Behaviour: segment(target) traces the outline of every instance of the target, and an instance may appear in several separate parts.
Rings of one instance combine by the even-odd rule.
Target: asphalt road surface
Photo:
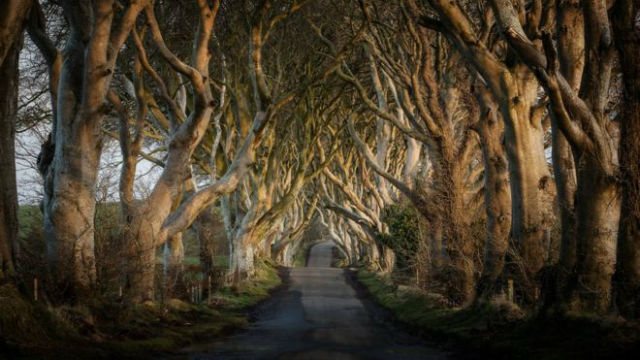
[[[287,289],[280,291],[257,309],[257,318],[250,328],[231,336],[185,349],[175,359],[289,359],[312,360],[400,359],[404,360],[421,359],[448,359],[449,355],[443,351],[429,346],[404,331],[376,320],[370,306],[365,306],[354,289],[348,282],[344,270],[331,267],[333,244],[321,243],[311,248],[307,267],[290,269]]]

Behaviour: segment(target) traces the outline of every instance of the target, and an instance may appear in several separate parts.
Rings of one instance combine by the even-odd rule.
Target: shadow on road
[[[311,248],[306,268],[290,268],[285,275],[285,287],[256,309],[252,325],[247,329],[234,335],[184,349],[171,359],[302,359],[306,360],[321,359],[349,360],[354,359],[449,359],[450,355],[442,350],[429,346],[417,338],[396,327],[389,327],[377,317],[371,304],[365,305],[349,281],[349,274],[342,269],[330,267],[333,257],[333,245],[328,242],[315,245]]]

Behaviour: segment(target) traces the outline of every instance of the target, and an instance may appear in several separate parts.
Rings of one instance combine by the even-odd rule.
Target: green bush
[[[383,211],[382,221],[389,227],[389,234],[378,233],[378,241],[384,245],[392,249],[396,255],[397,267],[400,270],[407,270],[413,266],[416,255],[420,247],[420,233],[419,228],[420,216],[412,206],[405,204],[396,204],[385,207]]]

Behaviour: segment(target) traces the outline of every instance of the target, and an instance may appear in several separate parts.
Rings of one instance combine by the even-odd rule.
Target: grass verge
[[[48,309],[44,305],[28,302],[13,288],[3,286],[0,298],[0,359],[139,359],[154,358],[189,345],[227,334],[248,324],[251,309],[270,296],[271,292],[281,284],[278,270],[272,261],[257,262],[255,276],[234,287],[225,287],[213,295],[209,304],[191,304],[174,298],[161,304],[151,302],[124,309],[115,304],[96,305],[90,310],[81,307]]]
[[[456,349],[461,351],[465,358],[519,359],[553,360],[566,359],[637,359],[640,354],[640,324],[625,322],[618,319],[607,319],[582,316],[570,316],[550,318],[530,318],[509,304],[488,304],[459,309],[444,307],[437,296],[420,291],[416,289],[397,285],[387,278],[362,268],[357,273],[358,280],[364,286],[375,301],[392,312],[398,320],[422,336],[443,342],[452,340]]]

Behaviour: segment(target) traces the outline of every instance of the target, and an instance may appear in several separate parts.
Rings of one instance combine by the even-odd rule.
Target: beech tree
[[[631,318],[640,318],[640,300],[638,296],[640,292],[640,173],[639,167],[640,161],[640,107],[640,65],[636,60],[640,50],[640,29],[637,24],[637,20],[640,8],[638,1],[620,0],[615,3],[614,12],[611,16],[611,24],[615,38],[615,44],[618,48],[624,87],[624,94],[620,124],[620,144],[619,149],[622,195],[622,203],[620,223],[620,228],[618,234],[616,298],[619,311],[624,315]]]
[[[102,1],[95,4],[72,1],[62,3],[66,20],[70,28],[70,34],[61,60],[62,66],[57,86],[57,94],[51,98],[55,102],[53,128],[52,133],[40,156],[39,166],[45,180],[45,196],[43,206],[48,257],[60,288],[73,296],[90,291],[95,282],[94,225],[96,175],[101,152],[102,136],[101,128],[105,115],[105,103],[119,53],[138,15],[142,10],[146,2],[142,1],[131,2],[120,14],[118,21],[114,21],[116,9],[113,1]],[[50,60],[50,79],[58,79],[55,75],[57,63]],[[50,47],[43,42],[39,46],[44,54],[51,53]]]
[[[0,278],[13,276],[14,270],[14,247],[17,239],[18,227],[18,207],[15,160],[15,137],[18,94],[19,56],[22,46],[24,26],[30,11],[31,1],[5,1],[0,6],[0,118],[0,238]]]
[[[440,252],[446,250],[446,265],[456,280],[451,282],[451,295],[458,303],[472,300],[475,289],[475,266],[472,259],[477,249],[468,232],[473,217],[463,213],[474,214],[479,205],[482,193],[477,185],[483,173],[482,163],[476,160],[479,154],[478,138],[472,129],[473,119],[466,104],[474,99],[462,96],[460,89],[470,82],[463,69],[455,68],[455,57],[449,57],[445,49],[436,50],[437,37],[418,26],[416,18],[412,15],[416,10],[416,5],[411,2],[400,4],[397,10],[398,19],[391,22],[395,28],[374,26],[378,16],[387,16],[375,13],[368,5],[362,7],[364,21],[363,30],[353,36],[362,39],[365,54],[369,57],[371,85],[376,101],[370,100],[370,94],[361,79],[345,64],[338,71],[340,77],[355,87],[366,107],[378,117],[375,155],[351,128],[351,132],[359,150],[375,172],[408,196],[432,225],[434,250],[431,259],[436,263],[442,259]],[[381,156],[387,151],[385,126],[393,126],[406,136],[407,156],[405,174],[415,174],[414,169],[420,152],[415,150],[417,141],[424,147],[436,177],[432,178],[429,189],[414,189],[412,176],[405,180],[396,178],[388,172]],[[401,40],[395,44],[387,42],[391,36]],[[379,192],[384,200],[386,188],[379,186]],[[452,86],[450,78],[457,80],[460,87]],[[330,49],[336,45],[329,44]]]
[[[546,163],[543,141],[542,111],[536,110],[545,108],[539,104],[538,91],[538,83],[534,74],[528,68],[526,64],[512,57],[502,61],[479,37],[465,10],[456,2],[434,0],[429,2],[439,19],[422,16],[422,25],[442,32],[463,56],[471,67],[479,74],[486,83],[499,107],[505,126],[505,139],[509,168],[512,203],[512,234],[524,267],[524,277],[520,280],[524,289],[523,295],[529,298],[529,302],[534,302],[539,292],[535,279],[537,273],[545,264],[546,254],[544,245],[549,234],[549,228],[553,220],[551,207],[555,189]],[[541,14],[537,13],[526,19],[532,25],[539,23]]]
[[[253,269],[253,251],[260,241],[266,240],[265,249],[271,249],[270,239],[276,241],[270,234],[290,207],[295,205],[305,185],[321,174],[323,169],[331,159],[316,159],[315,153],[325,147],[332,153],[339,144],[335,138],[330,142],[323,133],[323,128],[327,126],[327,119],[320,114],[328,109],[320,109],[315,105],[314,92],[312,91],[305,96],[304,109],[294,110],[292,121],[285,126],[277,126],[270,135],[266,153],[263,158],[263,163],[258,172],[252,174],[249,205],[233,233],[233,268],[235,278],[243,277]],[[313,214],[315,204],[308,209]],[[294,218],[292,222],[297,223],[299,219]],[[276,138],[279,144],[276,148]]]
[[[14,141],[22,39],[25,29],[48,68],[52,116],[51,136],[43,145],[37,165],[43,176],[44,231],[54,299],[74,301],[93,291],[98,279],[94,246],[97,179],[104,135],[119,143],[122,163],[118,191],[122,220],[121,235],[111,244],[120,256],[126,302],[132,304],[156,299],[159,248],[164,247],[164,278],[180,277],[185,255],[184,233],[193,227],[198,237],[204,274],[213,275],[212,233],[224,233],[229,250],[228,282],[237,284],[252,276],[257,262],[268,257],[288,266],[309,239],[308,229],[321,230],[349,263],[362,263],[384,273],[401,272],[426,291],[437,292],[452,305],[490,304],[514,281],[516,303],[528,311],[618,312],[628,319],[639,317],[640,266],[638,176],[638,2],[634,0],[539,1],[364,0],[359,2],[278,0],[59,1],[52,5],[64,16],[46,15],[38,1],[3,1],[0,16],[0,137],[1,200],[0,263],[3,277],[14,273],[17,215]],[[137,191],[144,160],[160,168],[146,193]],[[405,249],[388,239],[410,230]],[[50,35],[52,22],[66,30],[59,40]],[[221,229],[205,229],[206,223],[217,223]]]
[[[584,23],[572,22],[573,26],[584,26],[584,73],[579,96],[561,73],[557,51],[548,35],[544,38],[545,48],[544,54],[532,47],[529,38],[521,29],[515,10],[507,2],[493,1],[492,5],[503,34],[511,46],[536,74],[549,95],[551,101],[552,121],[556,121],[571,145],[578,162],[576,201],[577,216],[576,249],[576,284],[571,293],[568,306],[575,309],[607,311],[611,303],[611,280],[615,269],[617,236],[620,212],[619,186],[616,180],[618,163],[617,141],[618,137],[616,126],[607,111],[613,63],[614,48],[606,1],[589,1],[582,4]],[[564,69],[570,68],[572,64],[564,64]],[[561,23],[562,28],[570,25]]]

